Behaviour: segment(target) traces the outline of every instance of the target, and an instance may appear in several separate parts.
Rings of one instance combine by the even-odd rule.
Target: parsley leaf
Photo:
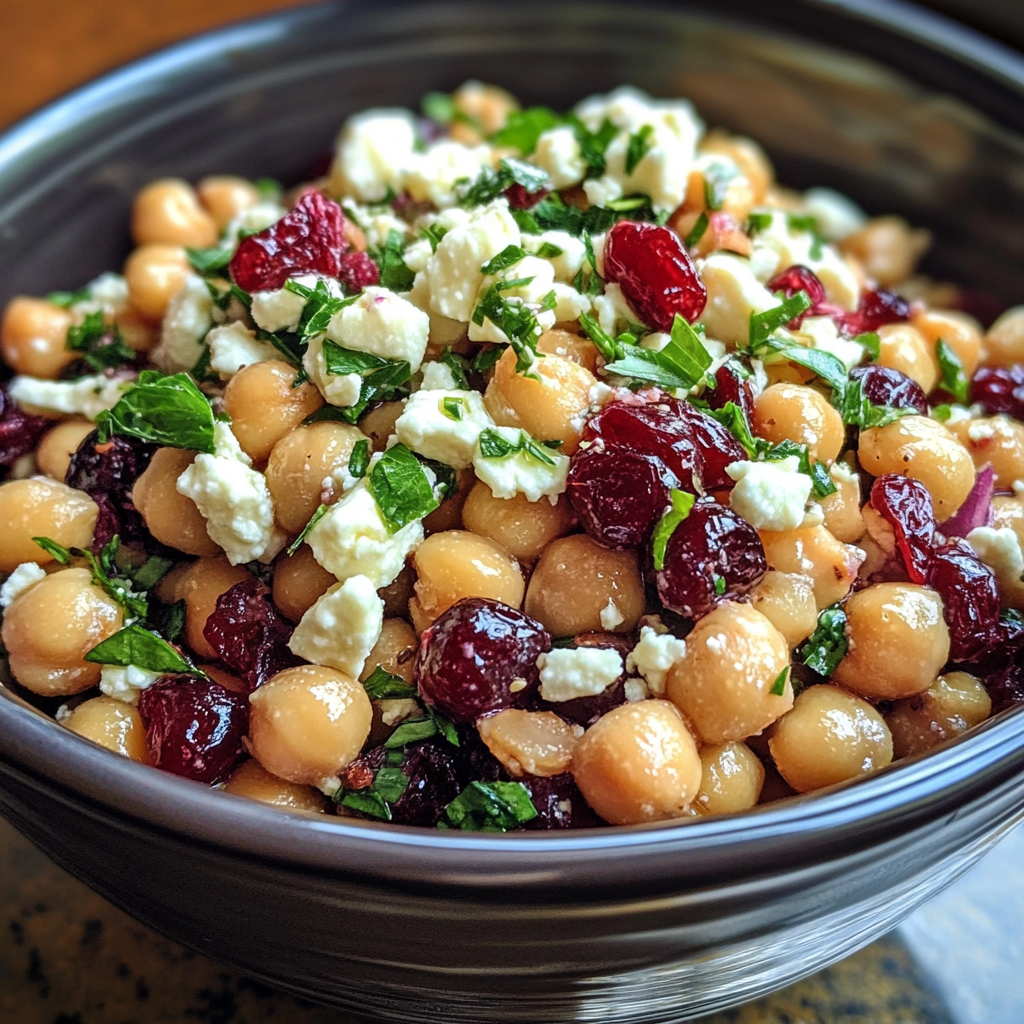
[[[516,298],[506,298],[501,293],[502,289],[510,286],[514,282],[500,282],[490,286],[479,301],[472,315],[472,322],[481,327],[487,318],[505,334],[517,356],[516,372],[529,373],[536,358],[536,345],[542,331],[536,313],[554,309],[556,302],[554,291],[544,296],[538,310]]]
[[[706,211],[701,212],[690,231],[684,240],[684,247],[691,248],[697,246],[709,227],[710,221]]]
[[[778,676],[769,691],[770,694],[778,696],[784,696],[786,684],[790,671],[790,666],[786,666]]]
[[[877,360],[880,355],[880,347],[881,343],[879,335],[875,332],[868,331],[857,335],[853,340],[857,344],[859,344],[867,350],[869,357],[873,360]]]
[[[408,786],[409,779],[401,769],[403,757],[400,752],[388,753],[385,763],[374,774],[372,783],[365,788],[344,790],[335,798],[337,802],[368,817],[390,822],[392,816],[390,805],[398,801]],[[397,763],[390,759],[397,758]]]
[[[696,500],[693,494],[673,488],[671,492],[671,508],[665,512],[656,526],[652,537],[653,557],[655,569],[659,571],[663,569],[669,539],[676,529],[689,515]]]
[[[357,479],[362,478],[366,473],[370,458],[370,441],[364,438],[356,442],[351,452],[347,468],[350,476]]]
[[[454,352],[449,348],[445,348],[438,361],[448,367],[452,374],[455,390],[470,390],[467,375],[469,367],[466,359]],[[498,349],[499,355],[502,350]]]
[[[384,699],[399,699],[412,698],[416,696],[416,689],[400,677],[386,671],[381,665],[377,665],[371,674],[363,682],[363,686],[371,700]]]
[[[449,125],[454,121],[456,113],[454,102],[450,94],[436,91],[425,94],[421,100],[421,110],[428,119],[440,125]]]
[[[747,222],[747,234],[754,234],[767,229],[772,226],[773,216],[770,212],[753,212],[748,215]]]
[[[131,623],[101,642],[84,655],[84,660],[93,663],[126,667],[131,665],[152,672],[184,674],[189,673],[204,676],[166,640],[137,623]]]
[[[395,533],[411,522],[421,519],[439,506],[439,502],[421,464],[407,447],[397,444],[387,450],[371,469],[367,478],[368,486],[383,519],[390,533]]]
[[[380,270],[380,286],[396,292],[404,292],[412,288],[415,275],[404,262],[404,242],[402,234],[396,229],[390,229],[383,247],[371,253]]]
[[[527,193],[535,193],[549,186],[550,180],[546,172],[539,168],[519,160],[509,157],[501,160],[497,170],[485,168],[477,179],[462,190],[460,202],[466,206],[480,205],[490,202],[514,184],[518,184],[524,188]]]
[[[784,300],[779,305],[761,313],[752,313],[749,322],[749,348],[754,351],[763,345],[775,331],[785,326],[794,318],[810,309],[814,303],[805,291],[801,291]]]
[[[80,324],[73,325],[67,329],[65,345],[67,350],[78,353],[83,361],[94,371],[101,371],[107,368],[119,367],[136,359],[137,353],[126,344],[119,328],[114,324],[106,325],[103,311],[98,310],[88,314]]]
[[[311,531],[327,512],[329,507],[328,505],[321,503],[314,512],[309,521],[299,534],[286,550],[287,556],[292,556],[304,542]]]
[[[522,452],[536,461],[553,467],[556,463],[543,448],[551,446],[546,442],[538,445],[530,435],[521,429],[518,441],[513,443],[493,428],[486,428],[479,436],[479,445],[481,456],[490,459],[501,459],[516,455]]]
[[[428,715],[417,718],[404,720],[384,742],[385,749],[391,750],[403,747],[408,744],[430,738],[438,734],[438,730],[434,720]]]
[[[848,650],[849,644],[845,629],[847,620],[845,611],[837,604],[824,608],[819,614],[817,627],[807,640],[799,652],[799,656],[804,664],[820,675],[830,677]]]
[[[71,292],[67,291],[57,291],[49,293],[46,298],[46,301],[61,308],[68,309],[78,303],[90,301],[92,297],[90,289],[86,287]]]
[[[306,299],[296,332],[303,343],[313,336],[325,332],[335,314],[345,307],[357,301],[358,296],[340,297],[332,295],[323,279],[318,279],[314,287],[310,288],[290,278],[284,285],[285,289]]]
[[[960,404],[966,404],[968,397],[969,381],[962,362],[950,345],[943,339],[939,337],[936,347],[936,352],[942,375],[940,386]]]
[[[527,256],[527,252],[518,245],[509,245],[499,253],[481,266],[481,273],[485,275],[496,275],[518,263]]]
[[[207,248],[196,248],[186,247],[185,251],[189,264],[202,277],[214,276],[225,276],[222,272],[226,270],[234,253],[234,247],[230,245],[217,245]]]
[[[632,175],[638,165],[651,148],[650,139],[654,132],[653,125],[645,124],[636,132],[630,135],[625,160],[626,175]]]
[[[442,399],[439,404],[439,411],[448,418],[457,422],[463,420],[464,410],[464,400],[459,397],[450,396]]]
[[[336,375],[359,374],[362,378],[360,396],[355,405],[343,409],[325,406],[319,418],[335,417],[354,423],[372,402],[391,400],[396,394],[411,378],[410,364],[403,360],[388,360],[373,354],[345,349],[328,339],[322,341],[322,351],[327,372]],[[316,413],[309,421],[316,421]]]
[[[681,315],[676,314],[673,323],[669,343],[659,351],[635,345],[624,345],[615,361],[606,365],[606,370],[612,373],[654,383],[669,389],[689,389],[702,380],[713,361],[697,331]]]
[[[574,114],[570,114],[567,119],[573,130],[581,151],[581,155],[587,166],[585,178],[600,177],[606,170],[605,154],[610,143],[619,130],[606,118],[596,131],[592,131]]]
[[[473,781],[444,809],[449,826],[468,831],[505,831],[516,828],[537,816],[538,812],[526,787],[520,782],[490,782]]]
[[[844,423],[863,429],[885,426],[904,416],[915,414],[916,410],[912,408],[895,408],[873,404],[864,392],[861,380],[848,379],[842,388],[833,389],[833,404],[841,414]]]
[[[536,250],[534,254],[542,258],[553,259],[563,254],[563,249],[545,240]]]
[[[726,165],[718,163],[713,163],[704,170],[704,185],[705,201],[707,208],[713,211],[720,211],[724,203],[729,185],[735,176],[735,172]]]
[[[524,110],[514,111],[510,113],[504,126],[491,137],[490,141],[494,146],[514,148],[523,156],[529,156],[536,148],[540,136],[545,132],[563,123],[563,118],[548,107],[536,106]]]
[[[438,245],[447,233],[448,229],[439,224],[421,226],[420,233],[420,237],[429,241],[432,253],[436,253]]]

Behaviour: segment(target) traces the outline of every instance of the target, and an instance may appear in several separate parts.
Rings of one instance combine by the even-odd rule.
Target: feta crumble
[[[410,397],[395,424],[395,433],[399,441],[418,454],[443,463],[456,469],[464,469],[473,464],[480,432],[495,426],[484,406],[482,395],[476,391],[420,389]],[[460,403],[462,418],[456,421],[444,412],[445,400],[453,400]]]
[[[755,276],[747,259],[723,253],[714,253],[702,262],[698,261],[697,268],[707,290],[707,303],[699,319],[705,326],[708,336],[729,345],[748,342],[750,316],[778,306],[779,301]]]
[[[121,377],[109,377],[100,373],[85,376],[73,381],[54,381],[19,375],[14,378],[9,386],[9,394],[18,405],[45,413],[68,415],[81,415],[94,421],[100,412],[111,409],[120,399],[125,390],[135,382]]]
[[[668,633],[660,633],[652,627],[646,625],[641,628],[639,641],[627,657],[625,664],[627,672],[635,672],[643,676],[651,692],[657,696],[664,693],[668,673],[674,664],[682,658],[686,650],[686,642]]]
[[[524,494],[529,502],[536,502],[542,497],[548,497],[552,505],[556,504],[557,496],[565,491],[570,458],[542,446],[541,450],[552,460],[550,465],[540,461],[523,450],[498,458],[484,456],[480,450],[478,439],[472,462],[476,477],[489,487],[494,497],[509,499],[520,493]],[[517,428],[497,426],[492,429],[513,445],[520,444],[524,432]]]
[[[612,631],[624,621],[624,617],[615,603],[613,598],[609,598],[608,604],[600,611],[600,620],[602,628],[607,631]]]
[[[362,388],[362,377],[359,373],[333,374],[328,369],[323,349],[323,336],[317,335],[310,339],[303,357],[302,365],[308,379],[321,393],[329,404],[340,407],[348,407],[356,404],[359,400]]]
[[[978,527],[968,533],[966,539],[980,559],[994,571],[1001,592],[1014,595],[1019,594],[1024,580],[1024,556],[1017,533],[1010,527],[993,528],[989,527]]]
[[[279,354],[272,344],[257,340],[254,334],[238,320],[222,326],[215,327],[206,335],[206,343],[210,350],[210,368],[223,380],[229,379],[241,369],[247,366],[272,359],[278,358]]]
[[[150,671],[134,665],[124,666],[102,665],[98,689],[105,695],[132,705],[137,705],[141,692],[163,677],[168,673]]]
[[[566,126],[558,126],[541,134],[534,152],[530,158],[530,162],[544,170],[548,174],[553,189],[566,188],[580,183],[587,171],[587,164],[583,157],[581,148],[572,127]]]
[[[430,324],[429,317],[412,303],[386,288],[372,286],[364,289],[357,300],[338,311],[332,319],[326,333],[329,339],[346,349],[368,353],[390,360],[403,360],[409,363],[412,373],[419,370],[427,347]]]
[[[15,599],[46,576],[45,572],[36,562],[27,562],[19,565],[10,573],[0,588],[0,607],[6,608],[13,603]]]
[[[182,371],[191,371],[201,357],[203,340],[213,324],[213,301],[205,281],[195,274],[189,274],[182,286],[170,300],[161,328],[161,340],[151,353],[151,359],[158,368],[169,374]]]
[[[540,673],[540,694],[546,701],[561,702],[587,696],[596,696],[616,682],[623,672],[623,660],[618,651],[612,649],[589,647],[557,648],[539,656],[537,663]]]
[[[799,459],[794,455],[781,460],[769,462],[738,461],[726,466],[726,473],[737,483],[730,493],[730,506],[755,529],[777,531],[796,529],[802,524],[812,485],[811,478],[799,472]]]
[[[422,369],[422,380],[419,390],[432,391],[447,391],[456,389],[456,383],[454,375],[450,367],[441,361],[431,361],[423,364]]]
[[[353,193],[361,202],[374,203],[382,201],[390,190],[397,192],[401,190],[403,172],[412,157],[417,141],[414,116],[405,109],[371,109],[355,115],[346,122],[339,137],[332,174],[332,192],[336,194]]]

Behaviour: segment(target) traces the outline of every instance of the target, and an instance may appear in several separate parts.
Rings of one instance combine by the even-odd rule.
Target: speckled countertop
[[[0,819],[0,1023],[18,1024],[358,1024],[355,1017],[336,1010],[306,1004],[249,981],[147,930],[58,868]],[[703,1024],[1022,1024],[1024,1009],[1024,829],[1012,833],[971,872],[892,934],[833,968],[758,1003],[709,1018]]]

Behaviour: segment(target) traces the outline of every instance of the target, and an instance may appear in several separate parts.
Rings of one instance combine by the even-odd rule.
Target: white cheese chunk
[[[141,692],[163,677],[168,673],[151,671],[132,665],[126,666],[102,665],[98,689],[105,695],[132,705],[137,705]]]
[[[535,502],[547,496],[553,506],[556,502],[557,496],[565,491],[570,459],[534,442],[551,461],[551,465],[540,461],[523,450],[500,458],[486,457],[481,453],[478,441],[472,464],[477,478],[486,484],[496,498],[512,499],[518,492],[524,494],[529,502]],[[512,445],[518,445],[525,433],[521,429],[497,426],[492,429]]]
[[[40,580],[46,576],[45,572],[36,562],[27,562],[19,565],[11,572],[0,588],[0,607],[6,608],[19,596]]]
[[[802,213],[814,217],[820,234],[829,241],[840,241],[858,230],[867,222],[867,216],[861,208],[848,197],[832,189],[824,187],[816,187],[808,190],[803,196]]]
[[[210,368],[223,380],[229,379],[244,367],[267,360],[278,358],[279,353],[273,345],[257,340],[254,334],[239,321],[213,328],[206,336],[206,342],[210,350]]]
[[[287,212],[279,202],[271,199],[263,199],[239,212],[222,232],[222,238],[233,244],[242,232],[249,234],[262,231],[279,221]]]
[[[100,373],[85,376],[73,381],[55,381],[17,375],[9,384],[9,394],[19,406],[45,414],[80,415],[94,421],[100,412],[111,409],[134,382],[124,378],[108,377]]]
[[[463,181],[474,181],[485,167],[489,167],[493,161],[492,149],[486,145],[469,146],[451,140],[442,140],[431,144],[422,153],[414,152],[408,156],[401,175],[402,185],[414,200],[430,202],[440,208],[453,206],[458,200],[456,184]]]
[[[269,332],[276,332],[282,330],[294,330],[297,326],[307,300],[301,295],[286,288],[253,292],[252,296],[251,315],[257,326]],[[306,278],[296,278],[299,283],[314,287],[316,279],[311,275]]]
[[[612,598],[609,598],[608,604],[600,611],[600,620],[602,628],[608,631],[612,631],[624,621],[624,617]]]
[[[329,404],[340,407],[348,407],[356,404],[360,396],[362,385],[362,377],[359,373],[333,374],[328,369],[323,350],[324,336],[317,335],[310,339],[303,357],[303,367],[309,381],[316,386]]]
[[[438,361],[430,361],[422,364],[422,379],[420,390],[453,390],[456,386],[455,378],[451,368],[445,363]]]
[[[738,461],[726,466],[726,473],[737,483],[730,493],[730,506],[755,529],[777,531],[796,529],[802,524],[812,485],[811,478],[799,472],[799,459],[794,455],[781,460],[769,462]]]
[[[582,151],[573,129],[568,126],[560,126],[541,133],[534,152],[530,157],[530,162],[546,171],[551,181],[552,188],[560,189],[580,184],[587,170],[587,164],[582,155]]]
[[[540,694],[546,701],[561,702],[583,697],[599,695],[619,678],[623,671],[623,658],[615,649],[588,647],[556,648],[539,656],[537,663],[540,673]]]
[[[843,364],[848,371],[859,364],[864,358],[865,351],[863,346],[840,335],[835,322],[831,317],[806,317],[797,333],[797,337],[806,339],[811,348],[833,355]]]
[[[677,638],[669,633],[660,633],[649,625],[641,628],[639,641],[627,657],[625,665],[628,672],[636,672],[643,676],[652,694],[659,695],[664,693],[667,676],[673,665],[682,658],[686,650],[685,641]]]
[[[760,313],[778,306],[779,300],[753,275],[749,260],[723,253],[714,253],[697,266],[707,290],[707,303],[699,319],[704,324],[709,337],[730,345],[747,342],[749,336],[749,322],[752,314]]]
[[[629,324],[637,319],[625,298],[620,286],[616,283],[608,283],[603,294],[595,296],[591,299],[593,311],[602,329],[613,337],[629,329]]]
[[[357,300],[341,309],[332,319],[326,333],[328,338],[344,348],[369,353],[385,359],[407,361],[413,373],[418,371],[427,347],[430,323],[428,316],[411,302],[386,288],[372,286],[365,288]]]
[[[166,373],[189,371],[194,367],[202,354],[203,339],[213,323],[213,301],[205,281],[195,274],[189,274],[182,286],[171,299],[162,323],[161,340],[151,353],[153,363]]]
[[[484,406],[482,397],[478,392],[453,389],[449,390],[430,390],[418,390],[407,401],[404,409],[395,424],[395,432],[399,441],[418,454],[458,469],[464,469],[473,463],[478,439],[482,431],[495,426]],[[452,419],[444,410],[445,399],[457,401],[463,417],[458,420]]]
[[[125,310],[129,303],[127,282],[122,275],[105,271],[85,287],[89,297],[81,302],[76,302],[72,308],[74,312],[85,314],[100,310],[112,316]]]
[[[483,297],[485,292],[496,283],[523,279],[526,283],[515,287],[503,288],[501,292],[502,297],[507,303],[525,305],[536,311],[538,333],[553,326],[556,321],[556,313],[551,310],[539,311],[539,307],[546,295],[552,290],[554,282],[554,270],[550,262],[535,256],[528,256],[504,270],[497,276],[488,275],[483,277],[474,307]],[[504,332],[488,318],[484,318],[482,324],[469,323],[468,336],[471,341],[508,344],[510,340]]]
[[[394,727],[407,719],[420,716],[423,710],[414,698],[385,698],[375,702],[380,709],[381,719],[385,726]]]
[[[592,306],[590,297],[581,293],[569,284],[555,282],[551,289],[555,295],[556,305],[551,314],[555,323],[563,323],[578,320],[581,315],[590,311]]]
[[[538,235],[523,235],[521,245],[528,252],[534,254],[543,246],[553,247],[560,250],[560,254],[544,256],[552,265],[556,280],[566,283],[571,283],[586,261],[586,249],[583,241],[565,231],[557,230],[547,230]]]
[[[402,296],[428,315],[429,321],[429,344],[436,347],[450,347],[467,335],[466,324],[441,315],[434,310],[430,302],[430,291],[425,272],[418,272],[415,277],[412,289]]]
[[[1010,527],[993,528],[989,527],[977,527],[968,534],[966,539],[980,559],[994,571],[1002,597],[1009,598],[1015,603],[1021,596],[1024,580],[1024,556],[1017,533]]]
[[[414,117],[409,111],[400,109],[371,109],[355,115],[346,122],[339,137],[332,174],[332,191],[339,193],[352,193],[362,202],[381,202],[390,189],[399,193],[403,185],[403,175],[413,156],[417,140]]]
[[[391,209],[378,207],[372,208],[358,204],[350,200],[342,200],[342,205],[347,217],[363,229],[369,248],[380,248],[384,246],[391,231],[396,231],[404,238],[408,235],[410,228],[406,222],[393,213]]]

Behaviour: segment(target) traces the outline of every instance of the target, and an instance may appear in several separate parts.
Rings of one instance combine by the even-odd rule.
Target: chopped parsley
[[[735,172],[724,164],[712,163],[704,171],[704,185],[705,203],[708,209],[715,211],[721,210],[724,203],[729,186],[735,176]]]
[[[713,360],[703,343],[701,335],[680,315],[675,314],[669,342],[660,352],[637,345],[620,344],[616,340],[617,358],[605,366],[608,372],[656,384],[664,388],[687,390],[704,380]]]
[[[591,131],[575,114],[570,114],[567,119],[573,130],[581,151],[581,155],[587,166],[585,178],[599,177],[605,173],[606,167],[605,154],[610,143],[619,130],[606,118],[596,131]]]
[[[505,334],[517,356],[516,372],[529,374],[536,358],[536,346],[542,330],[537,318],[538,313],[553,310],[556,304],[555,291],[548,292],[537,307],[516,298],[505,298],[501,291],[523,283],[510,281],[493,284],[487,289],[474,310],[471,320],[478,326],[482,326],[486,318]]]
[[[67,329],[65,345],[66,349],[76,353],[92,370],[100,372],[108,368],[119,367],[133,362],[138,354],[126,344],[116,323],[106,324],[103,312],[98,310],[88,314],[80,324],[73,325]]]
[[[373,780],[369,786],[358,789],[345,789],[335,798],[338,803],[365,816],[385,821],[392,820],[391,805],[399,800],[408,786],[410,780],[400,768],[405,756],[400,751],[388,751],[383,765],[374,772]]]
[[[152,672],[181,674],[189,673],[206,677],[170,644],[166,640],[137,623],[131,623],[101,642],[84,655],[84,660],[91,663],[124,667],[133,666]]]
[[[427,707],[425,715],[415,719],[408,719],[400,724],[382,745],[388,750],[392,750],[439,735],[454,746],[459,746],[459,739],[454,724],[445,716],[431,707]]]
[[[377,665],[371,674],[363,682],[363,686],[371,700],[386,699],[401,699],[412,698],[416,696],[416,689],[400,677],[386,671],[381,665]]]
[[[790,667],[786,666],[778,676],[769,691],[773,695],[780,696],[784,695],[786,684],[790,671]]]
[[[309,521],[292,543],[288,547],[286,552],[289,556],[293,555],[305,541],[307,537],[312,530],[328,511],[329,505],[321,503],[314,512]]]
[[[546,172],[535,166],[513,158],[509,157],[501,160],[497,170],[485,168],[477,179],[462,190],[460,199],[461,205],[470,206],[485,204],[497,197],[514,184],[520,185],[528,193],[534,193],[549,187],[550,181]]]
[[[942,375],[940,383],[941,388],[953,397],[960,404],[966,404],[968,399],[969,381],[961,360],[949,344],[943,339],[939,337],[936,347],[936,352]]]
[[[325,332],[336,313],[357,300],[357,296],[345,297],[334,296],[330,293],[324,280],[319,278],[313,288],[306,287],[294,279],[290,279],[284,284],[285,289],[305,299],[306,303],[302,311],[296,332],[304,342],[315,335]]]
[[[396,533],[408,524],[422,518],[438,507],[439,502],[422,465],[412,452],[402,444],[397,444],[385,451],[367,475],[368,486],[389,532]]]
[[[444,397],[439,403],[439,411],[448,418],[457,422],[463,420],[464,410],[464,400],[459,397]]]
[[[90,289],[86,287],[73,291],[58,291],[52,292],[47,295],[47,302],[64,309],[69,309],[76,304],[89,301],[93,298]]]
[[[554,111],[547,107],[536,106],[510,113],[504,126],[491,137],[490,141],[494,146],[513,148],[525,157],[533,153],[542,134],[562,124],[564,119]]]
[[[366,473],[370,459],[370,441],[364,438],[356,442],[351,452],[347,468],[349,475],[356,479],[362,478]]]
[[[415,275],[406,264],[404,260],[404,242],[401,232],[392,228],[388,233],[384,245],[370,254],[380,269],[380,286],[396,292],[403,292],[412,289]]]
[[[846,633],[846,612],[836,603],[824,609],[819,613],[817,626],[798,653],[802,663],[823,677],[830,677],[848,651],[849,643]]]
[[[671,507],[661,518],[656,526],[652,538],[654,568],[659,571],[664,568],[667,546],[672,535],[678,527],[689,515],[696,500],[693,494],[673,488],[670,495]]]
[[[455,390],[469,390],[469,384],[467,376],[469,365],[466,359],[454,352],[449,348],[445,348],[438,361],[449,368],[453,377]],[[497,349],[499,356],[502,349]]]
[[[481,266],[481,273],[485,275],[496,275],[518,263],[528,255],[524,249],[516,245],[509,245],[499,253]]]
[[[222,277],[227,269],[234,252],[234,245],[216,245],[208,248],[196,248],[186,247],[186,255],[189,263],[195,272],[203,277],[215,276]]]
[[[701,211],[696,221],[684,240],[684,244],[686,248],[693,248],[698,245],[709,227],[710,221],[706,211]]]
[[[645,124],[636,132],[630,135],[625,158],[625,169],[627,175],[632,175],[636,168],[651,148],[651,138],[654,132],[653,125]]]
[[[542,258],[552,259],[563,255],[563,249],[545,240],[537,249],[534,254]]]
[[[429,241],[432,253],[436,253],[439,244],[449,230],[440,224],[424,225],[420,230],[420,237]]]
[[[526,787],[520,782],[490,782],[472,781],[445,809],[447,826],[467,831],[495,831],[502,832],[514,829],[536,817],[538,812]]]
[[[372,402],[392,400],[411,378],[410,364],[403,360],[388,360],[370,353],[345,349],[328,339],[323,339],[322,350],[326,370],[335,375],[358,374],[362,379],[359,400],[352,406],[344,408],[324,407],[331,410],[330,414],[353,424]]]

